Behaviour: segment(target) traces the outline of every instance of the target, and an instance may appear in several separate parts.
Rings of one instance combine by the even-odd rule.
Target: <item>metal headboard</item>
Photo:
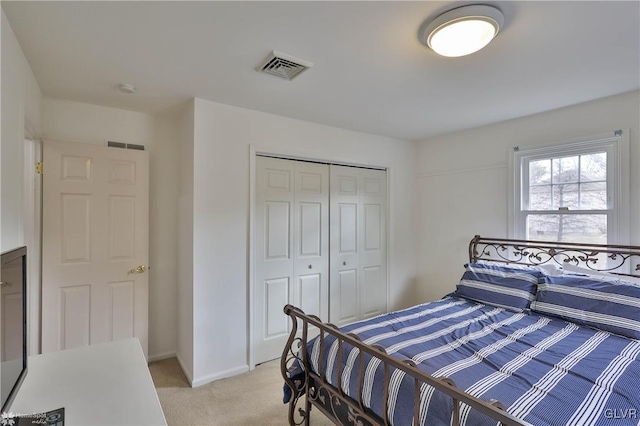
[[[585,268],[593,271],[610,272],[619,275],[640,277],[640,247],[636,246],[608,245],[577,243],[564,243],[511,239],[487,238],[476,235],[471,241],[469,247],[469,259],[471,263],[480,260],[517,264],[540,265],[550,263],[554,263],[561,266],[568,264]]]

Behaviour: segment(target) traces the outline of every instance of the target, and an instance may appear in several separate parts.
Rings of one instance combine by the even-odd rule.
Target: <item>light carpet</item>
[[[280,373],[280,361],[276,360],[259,365],[253,371],[230,378],[221,380],[191,389],[175,358],[149,363],[149,367],[168,425],[287,425],[287,405],[282,403],[282,390],[283,380]],[[311,424],[315,426],[324,426],[334,424],[316,409],[312,409]]]

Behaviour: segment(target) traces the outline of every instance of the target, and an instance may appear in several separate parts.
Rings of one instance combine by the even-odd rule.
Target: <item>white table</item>
[[[28,357],[28,373],[9,411],[14,413],[27,414],[44,412],[65,407],[65,425],[167,425],[140,343],[136,338]]]

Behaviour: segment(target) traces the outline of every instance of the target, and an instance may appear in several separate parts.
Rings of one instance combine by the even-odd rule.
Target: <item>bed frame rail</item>
[[[288,409],[289,425],[309,425],[311,405],[315,406],[337,424],[345,424],[343,418],[346,411],[349,425],[391,425],[387,410],[390,377],[393,369],[401,370],[414,380],[414,393],[419,396],[422,383],[431,386],[452,398],[453,408],[452,426],[460,426],[460,404],[465,404],[508,426],[522,426],[530,424],[514,417],[505,411],[504,406],[497,401],[484,401],[474,397],[457,388],[451,379],[433,377],[418,369],[413,361],[398,359],[387,354],[383,347],[366,345],[354,334],[341,332],[335,325],[323,323],[318,317],[306,314],[301,310],[291,305],[285,305],[284,312],[292,320],[292,330],[281,359],[281,370],[285,381],[292,391],[292,395]],[[320,353],[324,353],[326,335],[332,335],[338,342],[338,352],[336,365],[337,377],[342,377],[343,368],[341,356],[346,345],[360,349],[356,363],[358,374],[358,392],[357,401],[344,394],[341,386],[332,386],[324,375],[324,365],[319,366],[320,375],[311,371],[307,349],[311,327],[319,335]],[[363,353],[379,359],[384,370],[384,389],[383,402],[385,417],[381,418],[364,406],[362,395],[365,365]],[[305,367],[305,380],[292,380],[287,373],[295,360]],[[414,402],[414,425],[420,425],[420,397],[415,397]]]

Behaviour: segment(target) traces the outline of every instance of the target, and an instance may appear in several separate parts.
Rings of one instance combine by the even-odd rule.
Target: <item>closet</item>
[[[329,228],[330,250],[330,315],[329,320],[339,326],[347,323],[381,314],[386,312],[387,290],[386,217],[386,171],[378,170],[330,165],[330,223]]]
[[[291,304],[334,324],[339,325],[386,312],[387,289],[386,218],[387,206],[386,171],[303,161],[256,156],[255,209],[253,334],[254,358],[257,364],[280,356],[290,330],[289,318],[282,313],[284,305]]]

